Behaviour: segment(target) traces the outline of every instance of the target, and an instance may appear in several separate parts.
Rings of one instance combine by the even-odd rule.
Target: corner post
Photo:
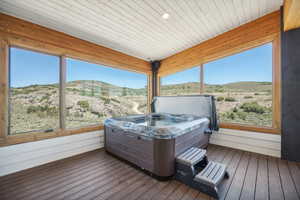
[[[152,77],[152,98],[158,95],[158,71],[161,63],[159,62],[161,61],[153,61],[152,63],[151,61]]]

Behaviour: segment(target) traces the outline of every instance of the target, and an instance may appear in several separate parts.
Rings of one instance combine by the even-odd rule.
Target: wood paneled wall
[[[23,47],[58,55],[62,55],[87,61],[118,68],[130,70],[138,72],[150,74],[151,70],[149,62],[119,52],[99,45],[79,39],[66,34],[43,27],[23,20],[0,13],[0,38],[5,39],[9,44]]]
[[[284,31],[289,31],[287,30],[295,29],[300,27],[300,0],[285,0],[284,3],[284,19],[283,17],[284,23]]]
[[[57,31],[53,30],[13,17],[0,13],[0,95],[0,146],[4,146],[13,144],[29,142],[57,137],[70,135],[93,131],[104,129],[102,125],[97,126],[93,126],[72,130],[59,129],[53,132],[45,133],[29,133],[17,135],[8,135],[8,102],[8,64],[9,61],[8,56],[9,46],[14,46],[56,55],[63,57],[69,57],[108,66],[137,72],[151,75],[151,68],[149,62],[139,59],[105,47],[85,41]]]
[[[159,76],[164,76],[173,73],[195,66],[205,63],[249,49],[267,42],[273,41],[280,33],[280,13],[281,12],[277,11],[262,17],[256,20],[243,25],[237,28],[222,34],[184,51],[169,57],[161,61],[161,66],[159,72]]]

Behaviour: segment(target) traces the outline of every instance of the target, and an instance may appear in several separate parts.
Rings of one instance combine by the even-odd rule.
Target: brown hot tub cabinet
[[[105,147],[106,151],[124,159],[152,173],[157,176],[161,177],[165,177],[172,176],[175,171],[175,157],[190,147],[195,146],[205,148],[207,147],[209,139],[210,134],[204,134],[204,126],[174,138],[168,139],[155,138],[151,138],[139,135],[116,128],[111,128],[105,127]]]
[[[175,157],[193,146],[197,147],[206,148],[208,144],[211,131],[217,129],[214,100],[213,96],[203,95],[198,96],[172,97],[156,97],[153,102],[152,106],[154,111],[160,113],[154,113],[146,115],[140,115],[108,119],[105,123],[105,150],[110,153],[128,161],[143,169],[159,177],[168,177],[174,175],[175,171]]]

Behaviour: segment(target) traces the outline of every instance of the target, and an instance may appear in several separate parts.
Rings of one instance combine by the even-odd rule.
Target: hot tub
[[[212,128],[212,119],[210,115],[180,114],[169,111],[168,113],[163,112],[163,113],[158,112],[144,115],[134,115],[107,119],[105,122],[105,150],[132,163],[141,168],[146,170],[159,177],[168,177],[173,175],[175,171],[174,167],[175,157],[187,149],[193,146],[197,146],[203,148],[207,147]],[[163,103],[162,99],[156,99],[154,102],[156,108],[160,107],[158,102]],[[207,98],[213,100],[213,97]],[[201,96],[206,98],[209,96]]]

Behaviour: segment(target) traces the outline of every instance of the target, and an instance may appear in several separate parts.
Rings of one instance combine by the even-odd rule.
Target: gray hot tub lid
[[[158,96],[154,97],[151,105],[152,111],[152,112],[159,113],[182,114],[188,114],[209,118],[210,122],[210,129],[215,131],[219,130],[214,96],[210,95],[195,95],[191,96]]]

